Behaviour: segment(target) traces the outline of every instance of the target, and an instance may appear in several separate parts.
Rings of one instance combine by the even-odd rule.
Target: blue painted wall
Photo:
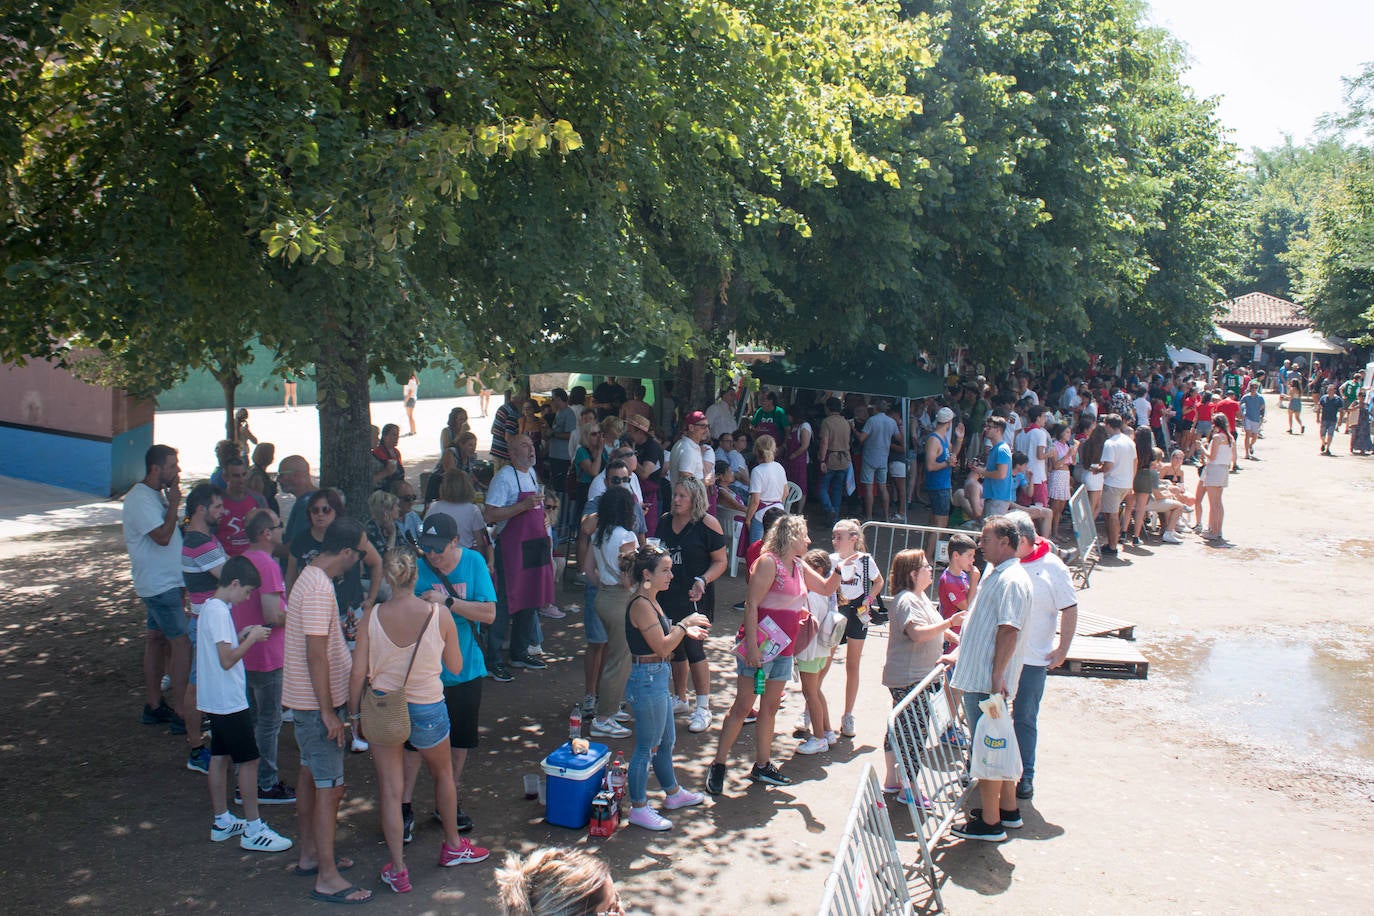
[[[104,497],[122,492],[142,478],[144,454],[152,442],[152,424],[147,424],[121,434],[109,441],[0,425],[0,474],[80,491]]]

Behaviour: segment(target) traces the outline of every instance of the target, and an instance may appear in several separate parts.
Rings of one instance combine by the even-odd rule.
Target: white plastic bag
[[[1022,774],[1022,765],[1013,725],[1004,697],[1000,694],[994,694],[979,704],[983,712],[978,721],[973,740],[971,774],[975,779],[1017,781]]]

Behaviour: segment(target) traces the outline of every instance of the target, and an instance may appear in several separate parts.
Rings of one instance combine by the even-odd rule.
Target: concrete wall
[[[143,454],[152,443],[154,404],[132,398],[123,392],[83,383],[67,371],[44,361],[32,361],[26,367],[0,366],[0,474],[106,496],[122,492],[143,477]]]

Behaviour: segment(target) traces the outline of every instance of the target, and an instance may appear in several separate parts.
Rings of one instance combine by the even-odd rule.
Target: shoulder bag
[[[392,691],[385,692],[374,690],[369,682],[365,684],[360,712],[364,735],[367,741],[385,746],[402,744],[409,737],[410,729],[406,683],[418,652],[419,645],[434,614],[432,607],[416,638],[406,673],[400,686]]]

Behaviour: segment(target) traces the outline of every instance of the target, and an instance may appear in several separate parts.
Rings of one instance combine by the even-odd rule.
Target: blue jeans
[[[1013,722],[1023,766],[1023,779],[1033,780],[1035,764],[1036,747],[1038,730],[1037,726],[1038,714],[1046,680],[1047,668],[1043,666],[1023,665],[1012,709]]]
[[[246,688],[250,716],[259,753],[258,764],[258,785],[260,792],[273,788],[279,780],[278,759],[279,736],[282,723],[281,699],[283,676],[283,668],[272,671],[246,671]]]
[[[823,474],[820,485],[820,500],[826,512],[839,513],[844,496],[844,486],[847,475],[847,469],[842,470],[828,470]]]
[[[757,511],[751,520],[749,526],[749,543],[754,543],[763,539],[763,523],[762,521],[763,511]]]
[[[665,662],[645,664],[632,663],[625,694],[635,717],[635,748],[629,765],[628,794],[632,805],[641,806],[647,803],[647,787],[650,762],[661,788],[670,795],[678,789],[673,767],[672,754],[675,742],[675,727],[670,696],[671,666]]]

